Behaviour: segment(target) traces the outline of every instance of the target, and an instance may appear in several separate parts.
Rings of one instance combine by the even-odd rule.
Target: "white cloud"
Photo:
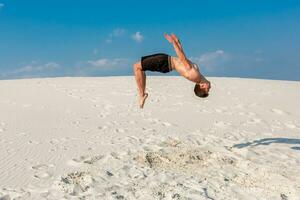
[[[113,32],[109,35],[112,37],[119,37],[123,35],[124,35],[124,34],[126,30],[122,28],[117,28],[113,30]]]
[[[126,32],[126,30],[122,28],[117,28],[115,29],[110,33],[108,37],[105,41],[108,43],[110,43],[114,40],[112,39],[115,38],[122,37]]]
[[[106,39],[106,41],[105,39],[106,43],[111,43],[112,41],[112,39]]]
[[[40,77],[53,76],[53,72],[54,74],[59,68],[60,70],[60,65],[54,62],[50,62],[45,64],[38,64],[37,61],[33,61],[28,65],[26,65],[22,67],[14,69],[13,70],[2,73],[1,74],[1,78],[23,78]]]
[[[201,66],[201,65],[205,67],[209,70],[212,70],[220,65],[226,61],[229,60],[230,56],[230,55],[226,53],[222,50],[217,50],[213,52],[208,52],[203,54],[199,57],[192,57],[191,60],[197,63]]]
[[[59,68],[59,65],[57,63],[51,62],[49,63],[47,63],[43,65],[34,66],[32,65],[28,65],[17,69],[12,71],[11,73],[14,74],[26,73],[31,72],[40,72],[45,71],[54,70]]]
[[[98,67],[102,67],[108,64],[108,59],[102,58],[104,59],[101,59],[93,61],[89,61],[87,62],[93,66]]]
[[[100,58],[102,59],[94,60],[87,61],[87,63],[94,67],[98,68],[99,69],[112,69],[116,67],[120,67],[125,65],[128,64],[128,59],[122,58],[106,59],[108,58]]]
[[[111,74],[119,74],[117,73],[125,70],[128,69],[128,66],[131,70],[131,63],[130,59],[124,58],[98,58],[100,59],[84,61],[77,62],[75,68],[73,68],[71,72],[70,70],[68,73],[76,76],[99,76]]]
[[[126,34],[127,30],[123,28],[117,28],[113,30],[108,36],[105,41],[107,43],[111,43],[115,40],[113,39],[124,37],[122,36],[126,36]],[[142,42],[144,38],[144,36],[140,33],[142,32],[138,31],[137,32],[131,35],[131,38],[137,42]]]
[[[132,39],[136,41],[137,42],[142,42],[142,41],[144,38],[142,34],[138,31],[136,33],[132,35]]]

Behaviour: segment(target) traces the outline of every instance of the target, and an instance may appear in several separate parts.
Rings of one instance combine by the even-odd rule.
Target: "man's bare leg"
[[[137,62],[139,63],[135,63],[133,68],[134,70],[135,77],[137,84],[139,92],[139,102],[140,108],[143,108],[145,101],[148,96],[148,93],[145,93],[146,81],[146,75],[144,71],[142,71],[142,69],[141,62]]]
[[[142,71],[143,75],[142,77],[143,77],[142,81],[143,80],[142,86],[143,84],[143,90],[145,94],[146,84],[146,75],[145,71]]]

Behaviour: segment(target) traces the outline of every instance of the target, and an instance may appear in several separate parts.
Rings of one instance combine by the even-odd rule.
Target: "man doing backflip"
[[[140,108],[143,108],[146,98],[148,97],[148,93],[145,92],[146,82],[146,76],[145,71],[149,70],[150,71],[155,71],[163,73],[167,73],[173,70],[175,70],[182,76],[191,81],[196,83],[194,89],[195,95],[202,97],[207,97],[210,89],[210,82],[200,73],[199,68],[196,64],[188,60],[184,52],[181,44],[179,40],[175,34],[170,34],[172,35],[165,34],[165,38],[172,44],[175,50],[178,57],[169,56],[169,55],[161,53],[154,54],[146,56],[143,56],[139,62],[135,63],[133,67],[136,80],[139,92],[139,102]]]

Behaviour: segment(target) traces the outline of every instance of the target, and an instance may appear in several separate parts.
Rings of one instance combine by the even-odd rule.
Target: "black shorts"
[[[142,71],[155,71],[165,73],[172,71],[171,62],[171,56],[161,53],[157,53],[159,54],[154,54],[146,56],[143,56],[141,59]]]

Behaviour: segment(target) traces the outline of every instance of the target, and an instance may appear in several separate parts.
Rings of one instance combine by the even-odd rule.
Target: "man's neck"
[[[209,82],[208,81],[199,71],[200,77],[201,80],[199,81],[202,83],[206,82],[205,83]]]

